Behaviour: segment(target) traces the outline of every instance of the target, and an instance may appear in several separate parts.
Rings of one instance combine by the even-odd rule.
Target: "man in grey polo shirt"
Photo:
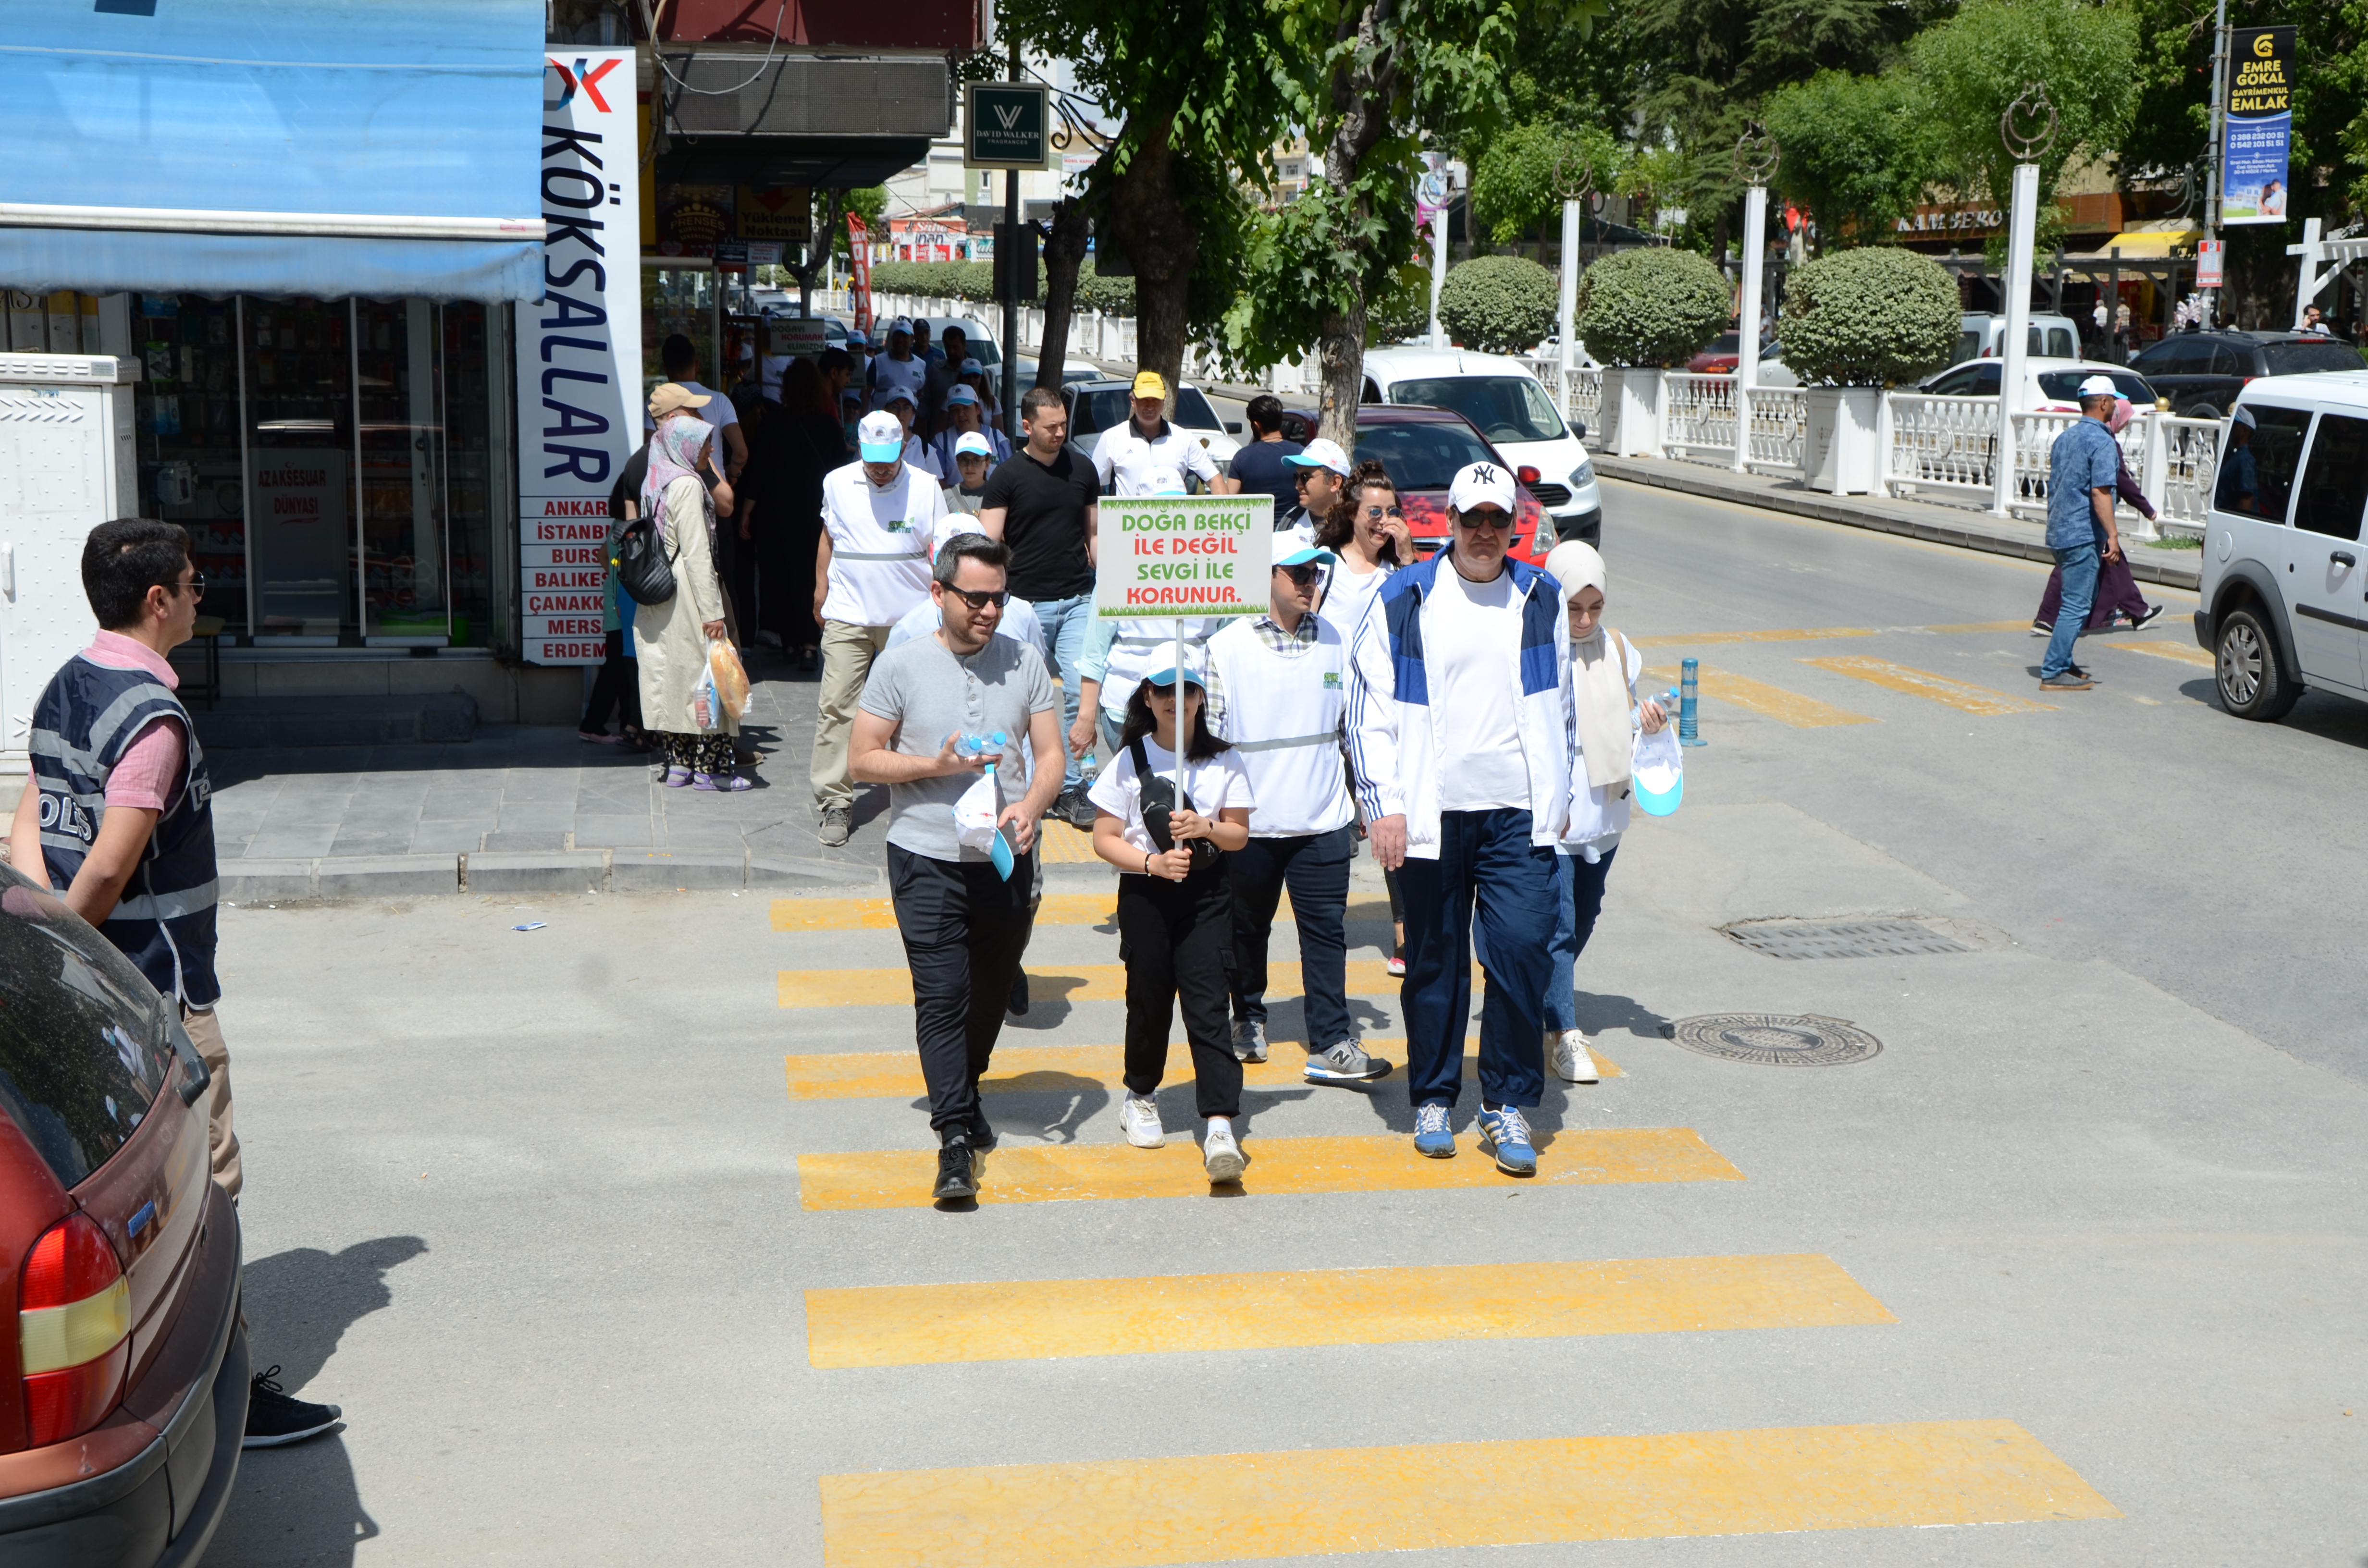
[[[981,1111],[976,1087],[996,1043],[1028,937],[1037,825],[1063,778],[1058,698],[1043,659],[1032,644],[994,636],[1006,599],[1007,546],[980,534],[962,534],[942,543],[934,564],[931,595],[941,614],[940,628],[882,653],[871,667],[852,733],[851,776],[892,788],[886,862],[894,905],[914,983],[916,1042],[940,1153],[933,1197],[943,1201],[972,1199],[994,1135]],[[984,757],[964,755],[963,736],[1006,736],[996,757],[1006,804],[1000,819],[1014,861],[1007,878],[986,852],[963,846],[957,839],[952,808],[984,771]],[[1014,785],[1024,774],[1030,784],[1016,801]],[[1032,767],[1021,767],[1023,738]]]

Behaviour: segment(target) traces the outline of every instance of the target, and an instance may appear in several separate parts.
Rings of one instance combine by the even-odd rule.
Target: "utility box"
[[[104,521],[140,514],[131,361],[105,355],[0,352],[0,774],[21,775],[28,769],[28,733],[35,706],[53,673],[91,641],[97,626],[80,578],[83,546],[91,529]]]

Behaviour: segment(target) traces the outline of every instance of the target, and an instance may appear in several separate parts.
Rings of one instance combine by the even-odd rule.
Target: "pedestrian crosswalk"
[[[803,1009],[857,1006],[911,1006],[913,998],[911,973],[905,968],[780,971],[776,979],[780,1007]],[[1075,1002],[1125,1000],[1125,971],[1122,963],[1086,964],[1047,962],[1028,970],[1031,990],[1036,996]],[[1347,965],[1347,985],[1349,995],[1395,994],[1399,979],[1388,974],[1384,960],[1349,960]],[[1274,1000],[1301,995],[1296,963],[1274,966],[1266,994]],[[1480,966],[1472,966],[1475,992],[1482,980]]]
[[[1864,657],[1804,658],[1799,662],[1932,701],[1977,716],[1994,716],[2047,710],[2053,706],[2019,698],[1981,686],[1885,660]]]

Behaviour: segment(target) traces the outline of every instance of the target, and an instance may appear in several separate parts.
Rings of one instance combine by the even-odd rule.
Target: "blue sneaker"
[[[1418,1153],[1434,1158],[1451,1158],[1456,1153],[1449,1119],[1449,1108],[1443,1105],[1427,1104],[1417,1108],[1415,1145]]]
[[[1483,1152],[1494,1152],[1497,1168],[1506,1174],[1525,1176],[1536,1174],[1536,1155],[1531,1142],[1530,1132],[1520,1108],[1509,1104],[1491,1108],[1483,1104],[1478,1119],[1480,1146]]]

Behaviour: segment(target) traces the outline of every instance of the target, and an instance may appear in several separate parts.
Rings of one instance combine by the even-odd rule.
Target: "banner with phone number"
[[[2225,104],[2221,218],[2223,225],[2283,223],[2287,218],[2292,123],[2291,89],[2294,47],[2294,28],[2231,28],[2227,100]]]

